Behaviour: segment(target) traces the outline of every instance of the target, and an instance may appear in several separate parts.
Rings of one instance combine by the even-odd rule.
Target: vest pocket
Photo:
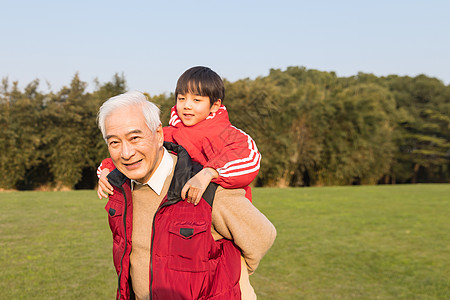
[[[122,215],[123,208],[123,204],[117,201],[111,200],[109,200],[106,205],[104,209],[108,212],[108,216],[112,218]]]
[[[198,272],[207,270],[207,264],[208,260],[207,251],[211,236],[208,232],[208,224],[204,222],[173,221],[169,226],[169,254],[168,267],[175,270],[184,271]]]

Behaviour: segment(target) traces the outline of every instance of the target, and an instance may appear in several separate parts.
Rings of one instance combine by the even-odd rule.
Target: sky
[[[88,90],[95,90],[95,80],[104,83],[110,81],[116,73],[125,75],[128,90],[137,90],[154,95],[172,92],[180,75],[188,68],[199,65],[208,66],[229,81],[268,75],[271,69],[285,69],[290,66],[300,66],[321,71],[336,72],[338,76],[352,76],[360,72],[384,76],[391,74],[414,76],[422,74],[442,80],[446,85],[450,84],[450,1],[425,0],[331,1],[292,1],[278,0],[240,1],[192,0],[150,1],[82,0],[72,1],[0,0],[0,78],[18,82],[21,89],[35,79],[39,79],[41,91],[56,91],[69,84],[76,73],[88,84]]]

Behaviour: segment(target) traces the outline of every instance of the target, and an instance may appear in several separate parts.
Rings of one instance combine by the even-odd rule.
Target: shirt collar
[[[161,162],[150,179],[146,183],[156,194],[160,195],[166,179],[170,174],[173,168],[173,159],[164,147],[163,156]],[[133,190],[134,184],[143,184],[131,179],[131,186]]]

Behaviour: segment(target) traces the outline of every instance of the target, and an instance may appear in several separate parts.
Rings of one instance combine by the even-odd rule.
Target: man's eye
[[[114,146],[118,144],[118,142],[116,141],[113,141],[109,142],[110,147],[111,146]]]

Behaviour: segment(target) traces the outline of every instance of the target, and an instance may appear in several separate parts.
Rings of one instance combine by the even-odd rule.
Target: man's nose
[[[123,159],[128,160],[135,154],[135,150],[133,146],[129,143],[128,142],[124,142],[122,145],[122,148],[121,155]]]

